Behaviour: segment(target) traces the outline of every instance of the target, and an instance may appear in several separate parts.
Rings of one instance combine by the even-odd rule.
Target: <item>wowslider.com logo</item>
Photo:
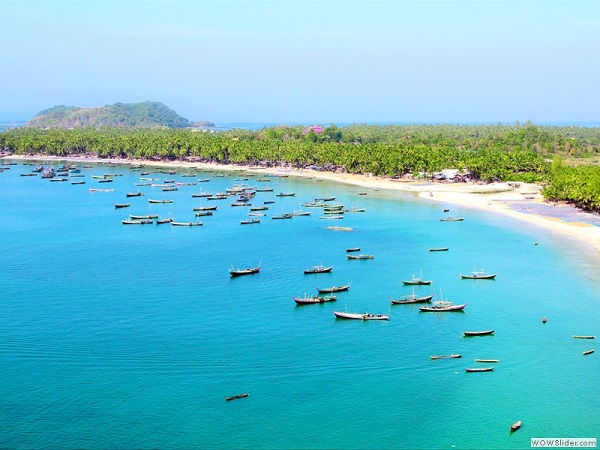
[[[596,438],[531,438],[531,447],[534,448],[596,448]]]

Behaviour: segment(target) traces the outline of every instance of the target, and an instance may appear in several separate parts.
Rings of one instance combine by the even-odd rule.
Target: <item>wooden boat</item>
[[[53,182],[63,182],[68,181],[68,178],[51,178],[50,181]]]
[[[390,300],[392,304],[407,304],[422,303],[426,303],[430,301],[434,296],[434,294],[419,297],[415,295],[414,291],[412,294],[408,295],[401,299],[392,299]]]
[[[133,197],[144,196],[144,193],[140,191],[136,192],[138,193],[134,193],[130,192],[126,193],[126,196],[129,197]]]
[[[489,372],[494,370],[494,368],[492,367],[483,367],[481,368],[465,368],[466,372]]]
[[[367,195],[367,192],[360,192],[356,195],[363,196]]]
[[[323,296],[310,296],[305,295],[304,297],[292,297],[295,302],[300,305],[309,304],[322,303],[336,301],[337,297],[333,295]]]
[[[347,255],[347,259],[352,260],[361,260],[374,259],[374,255],[366,254],[360,254],[356,255]]]
[[[585,335],[574,335],[573,338],[578,339],[595,339],[595,336]]]
[[[435,312],[456,311],[463,310],[467,303],[463,304],[455,305],[450,302],[441,300],[435,302],[430,306],[419,306],[420,311],[427,312]]]
[[[342,211],[346,213],[353,213],[366,212],[366,208],[350,208],[348,209],[343,209]]]
[[[259,266],[252,268],[239,269],[234,269],[233,265],[228,269],[231,276],[232,277],[240,276],[245,275],[250,275],[254,274],[259,273],[260,269],[260,264]]]
[[[430,253],[431,252],[447,251],[450,249],[447,247],[439,247],[437,248],[429,248]]]
[[[485,274],[483,269],[479,271],[474,271],[469,275],[465,275],[461,274],[461,279],[495,279],[496,275],[497,274]]]
[[[249,202],[233,202],[235,203],[231,203],[232,208],[233,207],[240,206],[251,206],[251,203]]]
[[[430,280],[423,280],[421,276],[417,277],[413,275],[411,279],[409,280],[402,280],[403,284],[406,285],[430,285],[432,281]]]
[[[215,206],[209,206],[195,207],[194,206],[193,211],[213,211],[217,210],[217,205],[213,205]]]
[[[210,193],[204,193],[200,192],[202,193],[192,193],[191,196],[195,198],[197,198],[210,197],[214,195]]]
[[[115,203],[115,208],[123,208],[128,207],[132,204],[128,203]]]
[[[162,224],[171,223],[173,220],[173,218],[164,218],[162,219],[157,219],[156,222],[157,226],[158,224]]]
[[[431,356],[430,355],[430,359],[434,360],[441,359],[449,359],[456,358],[460,358],[463,356],[460,354],[452,354],[450,355]]]
[[[158,214],[139,215],[131,215],[130,213],[130,218],[133,220],[151,219],[155,219],[158,218]]]
[[[150,224],[154,223],[152,219],[133,219],[131,220],[122,220],[122,223],[125,225],[135,225]]]
[[[76,180],[78,181],[72,181],[71,184],[73,185],[77,185],[86,184],[86,181],[80,180]]]
[[[320,216],[319,219],[328,220],[339,220],[344,219],[344,216],[342,215],[329,215],[325,216]]]
[[[178,189],[177,187],[171,186],[166,186],[168,187],[163,187],[161,190],[164,192],[177,191]]]
[[[589,349],[591,350],[584,351],[583,354],[584,355],[588,355],[594,353],[594,349]]]
[[[345,285],[343,286],[334,286],[326,288],[317,288],[318,293],[332,293],[337,292],[348,291],[350,286],[351,285]]]
[[[316,265],[317,266],[313,266],[313,268],[307,269],[304,270],[304,274],[314,274],[331,272],[334,266],[330,266]]]
[[[510,428],[511,432],[513,432],[517,430],[521,427],[522,423],[523,422],[519,420],[511,425]]]
[[[486,363],[499,363],[499,360],[495,359],[475,359],[475,362]]]
[[[265,215],[265,213],[255,212],[251,212],[247,214],[249,215],[248,216],[264,217]]]
[[[37,173],[35,172],[31,172],[33,173],[20,173],[20,176],[24,177],[37,176]]]
[[[245,224],[253,224],[260,223],[260,219],[249,219],[247,220],[242,220],[241,219],[240,224],[244,225]]]
[[[389,320],[389,315],[381,314],[359,313],[352,313],[336,311],[332,311],[337,318],[345,319],[366,320]]]
[[[361,248],[359,247],[354,247],[352,248],[346,248],[346,252],[348,253],[353,252],[357,252],[361,250]]]
[[[171,221],[171,225],[174,226],[202,226],[203,224],[204,223],[199,221],[197,222],[179,222]]]
[[[272,215],[272,219],[289,219],[293,218],[293,215],[290,213],[282,213],[284,214],[273,216]]]
[[[447,216],[449,217],[440,218],[440,221],[444,222],[457,221],[463,221],[464,219],[465,218],[461,216],[459,217],[453,217]]]
[[[111,178],[104,178],[106,179],[101,179],[97,182],[102,183],[108,183],[113,182],[113,179]]]
[[[201,179],[197,179],[197,181],[202,183],[206,182],[208,182],[211,180],[208,178],[205,178]]]
[[[226,401],[229,401],[242,398],[248,397],[250,395],[247,393],[242,393],[244,394],[239,394],[234,396],[226,397]]]
[[[485,330],[483,331],[466,331],[463,333],[465,337],[476,336],[490,335],[494,333],[494,330]]]
[[[198,211],[200,212],[195,212],[195,215],[196,217],[211,216],[213,215],[213,211]]]
[[[281,197],[295,196],[295,192],[280,192],[276,194],[276,196]]]
[[[250,208],[250,211],[260,211],[267,210],[270,208],[267,206],[255,206]]]
[[[92,192],[112,192],[115,190],[113,189],[102,189],[90,188],[89,191]]]
[[[172,199],[164,200],[152,199],[148,199],[149,203],[158,204],[173,203],[173,201]]]
[[[263,204],[267,205],[268,204],[273,204],[276,202],[273,200],[265,200],[264,199]]]
[[[324,202],[331,201],[335,200],[335,196],[326,196],[328,197],[315,198],[315,202]]]
[[[294,216],[308,216],[312,213],[310,211],[294,210],[291,214]]]

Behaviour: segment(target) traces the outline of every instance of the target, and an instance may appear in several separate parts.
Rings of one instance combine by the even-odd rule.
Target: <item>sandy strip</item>
[[[354,185],[367,189],[391,190],[415,194],[422,198],[441,202],[446,205],[458,205],[462,208],[472,208],[508,217],[541,227],[563,236],[575,239],[593,252],[595,258],[600,258],[600,227],[591,224],[598,221],[598,217],[591,214],[578,213],[578,221],[568,222],[542,214],[525,214],[510,207],[516,203],[523,210],[529,206],[544,201],[540,193],[540,185],[521,183],[517,188],[505,183],[478,184],[466,183],[437,183],[393,180],[381,177],[285,168],[269,168],[246,166],[185,162],[163,162],[117,159],[105,160],[78,157],[64,158],[41,156],[36,157],[24,156],[10,156],[11,159],[46,161],[72,161],[81,163],[92,162],[110,164],[141,164],[145,166],[168,168],[181,168],[205,170],[214,170],[263,174],[284,175],[308,178],[313,178]],[[562,205],[556,205],[559,209]]]

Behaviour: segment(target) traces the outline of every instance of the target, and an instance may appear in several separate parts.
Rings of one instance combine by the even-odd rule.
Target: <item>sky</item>
[[[58,104],[92,108],[122,102],[160,101],[187,119],[220,123],[328,124],[355,123],[510,123],[529,120],[535,123],[579,123],[600,122],[600,0],[469,1],[287,0],[254,1],[130,0],[0,0],[0,118],[29,119],[42,110]]]

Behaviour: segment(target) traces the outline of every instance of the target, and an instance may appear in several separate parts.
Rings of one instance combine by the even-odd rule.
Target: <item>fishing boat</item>
[[[244,394],[233,395],[235,396],[226,397],[226,401],[229,401],[242,398],[248,397],[250,395],[247,393],[242,393]]]
[[[463,333],[465,337],[478,336],[490,335],[494,333],[494,330],[485,330],[483,331],[467,331],[463,332]]]
[[[89,191],[92,192],[112,192],[115,190],[113,189],[104,189],[90,188]]]
[[[511,425],[510,428],[511,432],[513,432],[517,430],[521,427],[522,423],[523,422],[519,420]]]
[[[213,215],[213,211],[199,211],[194,213],[196,217],[211,216]]]
[[[497,359],[475,359],[475,362],[486,363],[499,363],[499,360]]]
[[[322,303],[336,301],[337,299],[336,295],[320,296],[313,296],[304,294],[306,295],[303,297],[292,297],[296,304],[300,305],[309,304]]]
[[[133,197],[144,196],[144,193],[140,191],[136,192],[138,193],[134,193],[130,192],[126,193],[126,197]]]
[[[587,335],[574,335],[573,338],[578,339],[595,339],[595,336]]]
[[[326,288],[318,288],[317,286],[317,291],[320,293],[332,293],[337,292],[348,291],[350,286],[351,285],[346,285],[342,286],[334,286]]]
[[[156,199],[148,199],[149,203],[158,204],[173,203],[173,200],[171,199],[162,200]]]
[[[294,210],[291,214],[294,216],[308,216],[312,213],[310,211]]]
[[[592,349],[590,350],[585,351],[584,350],[583,355],[588,355],[594,353],[594,349]]]
[[[447,217],[440,218],[440,221],[445,222],[458,221],[462,221],[465,219],[462,216],[454,217],[449,216]]]
[[[164,218],[160,219],[157,219],[156,222],[157,226],[159,224],[164,224],[173,222],[173,218]]]
[[[494,370],[494,368],[492,367],[483,367],[481,368],[465,368],[466,372],[489,372]]]
[[[434,302],[431,306],[419,306],[420,311],[427,312],[435,312],[456,311],[463,310],[467,304],[463,304],[455,305],[451,302],[443,300]]]
[[[353,252],[357,252],[361,250],[361,248],[359,247],[355,247],[351,248],[346,248],[345,252],[346,251],[348,253]]]
[[[460,354],[452,354],[450,355],[444,355],[434,356],[430,356],[430,359],[434,360],[441,359],[447,359],[460,358],[463,356]]]
[[[430,253],[431,252],[448,251],[449,249],[449,247],[437,247],[435,248],[429,248]]]
[[[259,273],[260,269],[260,265],[256,267],[252,268],[248,268],[242,269],[239,268],[235,269],[232,264],[232,266],[228,269],[231,276],[232,277],[247,275],[251,275],[254,274]]]
[[[461,279],[495,279],[496,275],[497,274],[486,274],[482,268],[480,271],[474,271],[469,275],[465,275],[461,274]]]
[[[406,285],[427,285],[431,284],[432,280],[423,280],[422,275],[418,277],[417,278],[414,274],[410,280],[402,280],[403,284]]]
[[[214,195],[210,193],[199,192],[201,193],[192,193],[191,196],[195,198],[197,198],[210,197]]]
[[[434,294],[419,297],[413,292],[413,293],[405,296],[401,299],[392,299],[390,300],[392,304],[407,304],[422,303],[426,303],[430,301],[434,296]]]
[[[319,219],[328,220],[339,220],[344,219],[344,216],[342,215],[328,215],[324,216],[320,216]]]
[[[73,185],[77,185],[86,184],[86,181],[81,180],[77,180],[75,181],[71,181],[72,186]]]
[[[150,219],[133,219],[131,220],[122,220],[122,223],[125,225],[135,225],[152,224],[154,220]]]
[[[327,273],[332,271],[333,267],[334,266],[325,266],[321,265],[316,265],[311,268],[310,268],[304,270],[304,274],[310,274]]]
[[[215,206],[207,206],[195,207],[194,206],[193,211],[213,211],[217,210],[217,205],[213,205]]]
[[[155,219],[158,218],[158,214],[139,215],[131,215],[130,213],[130,218],[133,220],[151,219]]]
[[[374,259],[374,255],[366,254],[360,254],[356,255],[347,255],[347,259],[352,260],[361,260]]]
[[[295,196],[295,192],[280,192],[275,195],[279,197],[284,197]]]
[[[366,212],[366,208],[357,208],[353,207],[348,209],[343,209],[342,211],[346,213],[355,213]]]
[[[366,320],[389,320],[389,315],[381,314],[359,313],[352,313],[336,311],[332,311],[337,318],[345,319]]]
[[[171,221],[171,225],[174,226],[202,226],[203,224],[204,223],[200,221],[194,222],[179,222]]]
[[[267,210],[270,208],[267,206],[254,206],[250,208],[250,211],[260,211]]]
[[[240,224],[244,225],[245,224],[253,224],[260,223],[260,219],[256,219],[252,218],[253,219],[242,220],[241,219]]]
[[[130,206],[132,204],[128,203],[115,203],[115,208],[125,208]]]
[[[282,213],[284,214],[272,216],[272,219],[289,219],[293,218],[293,215],[290,213]]]
[[[267,205],[268,204],[273,204],[276,202],[273,200],[265,200],[264,199],[263,204]]]

